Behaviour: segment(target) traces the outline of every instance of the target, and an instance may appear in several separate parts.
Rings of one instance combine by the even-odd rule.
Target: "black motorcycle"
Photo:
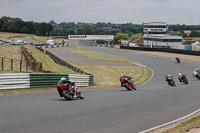
[[[165,80],[169,83],[167,84],[173,87],[176,86],[175,82],[172,78],[169,78]]]
[[[126,88],[126,89],[130,91],[134,89],[135,91],[136,89],[136,85],[135,87],[134,82],[132,78],[130,77],[124,77],[120,79],[121,85],[121,86]]]
[[[187,80],[186,75],[182,75],[181,79],[179,79],[179,81],[184,83],[187,84],[188,84],[188,78]]]
[[[176,60],[179,64],[180,62],[180,61],[179,57],[176,57]]]

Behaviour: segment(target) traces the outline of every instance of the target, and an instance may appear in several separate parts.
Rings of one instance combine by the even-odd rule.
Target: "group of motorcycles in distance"
[[[78,98],[80,99],[84,99],[84,98],[83,94],[79,91],[78,92],[77,84],[73,82],[67,81],[64,77],[58,82],[57,86],[57,90],[60,96],[60,97],[64,97],[66,100],[70,100]],[[136,90],[136,86],[135,85],[132,77],[121,74],[120,78],[121,86],[121,87],[125,87],[128,91],[135,90]],[[173,78],[173,75],[167,74],[166,76],[166,80],[168,84],[169,85],[174,87],[175,86],[176,86],[175,82]],[[188,78],[187,80],[186,75],[181,75],[183,74],[179,73],[178,76],[179,81],[184,83],[187,84],[188,84]],[[193,73],[194,77],[200,79],[200,71],[197,69],[195,69]],[[180,59],[177,57],[175,58],[178,63],[180,63]]]
[[[173,75],[167,74],[166,77],[165,77],[168,84],[169,85],[173,87],[176,86],[175,82],[173,78]],[[187,84],[188,84],[188,78],[187,80],[186,75],[181,75],[183,74],[179,73],[178,76],[179,81],[184,83]],[[200,70],[199,69],[195,69],[193,73],[193,76],[199,79],[200,81]],[[180,61],[179,57],[177,57],[175,58],[178,63],[180,63]]]

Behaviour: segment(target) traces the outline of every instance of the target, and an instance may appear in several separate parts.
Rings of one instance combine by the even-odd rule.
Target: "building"
[[[169,32],[167,24],[163,22],[151,22],[150,23],[146,23],[142,24],[144,25],[144,30],[143,28],[144,34],[144,46],[151,47],[169,47],[174,46],[181,45],[182,37],[183,36],[173,36],[169,34]]]
[[[129,41],[128,47],[129,46],[133,45],[134,47],[134,44],[140,47],[143,47],[144,45],[144,44],[143,40],[139,39],[136,39]]]
[[[184,42],[181,44],[186,45],[190,45],[195,46],[200,45],[199,41],[191,41],[193,40],[189,41],[188,40]]]

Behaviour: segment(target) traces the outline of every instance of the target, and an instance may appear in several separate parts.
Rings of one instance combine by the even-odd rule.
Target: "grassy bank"
[[[75,72],[68,68],[64,66],[60,65],[59,65],[52,60],[49,56],[41,52],[33,46],[31,46],[27,48],[32,52],[32,56],[37,60],[35,61],[42,62],[42,64],[43,70],[48,71],[50,71],[54,73],[58,73],[71,74],[76,74]]]

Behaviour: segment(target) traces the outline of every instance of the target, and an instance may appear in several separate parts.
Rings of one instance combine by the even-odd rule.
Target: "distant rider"
[[[182,82],[183,80],[182,79],[183,75],[180,73],[179,72],[178,77],[179,81]]]
[[[200,73],[199,69],[194,69],[193,75],[196,77],[196,75]]]
[[[170,81],[173,81],[173,75],[167,74],[166,76],[166,80],[169,84]]]
[[[123,87],[123,85],[126,80],[125,78],[129,79],[133,79],[129,76],[126,76],[122,74],[120,76],[121,87]],[[134,82],[133,83],[134,85]]]

